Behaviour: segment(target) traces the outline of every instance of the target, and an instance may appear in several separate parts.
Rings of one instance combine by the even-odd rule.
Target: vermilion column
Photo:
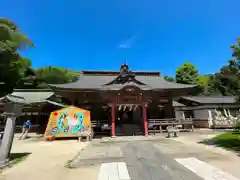
[[[148,136],[148,126],[147,113],[147,108],[146,104],[143,104],[142,107],[143,111],[143,115],[144,127],[145,136]]]
[[[116,107],[115,109],[116,105],[114,102],[111,107],[111,111],[112,121],[112,137],[115,137],[115,111]]]

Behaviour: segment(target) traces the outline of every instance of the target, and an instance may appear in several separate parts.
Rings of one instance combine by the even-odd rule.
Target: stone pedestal
[[[4,131],[3,138],[1,139],[0,152],[0,166],[4,166],[8,163],[12,145],[14,136],[16,119],[19,115],[21,115],[22,108],[22,104],[13,102],[8,102],[5,106],[5,112],[1,115],[5,116],[6,120],[6,123]]]

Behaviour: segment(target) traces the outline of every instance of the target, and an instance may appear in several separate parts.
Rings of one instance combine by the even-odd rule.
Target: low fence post
[[[154,118],[153,125],[153,133],[155,136],[155,120]]]
[[[191,123],[192,133],[194,130],[194,126],[192,116],[190,116],[190,118],[192,125]]]

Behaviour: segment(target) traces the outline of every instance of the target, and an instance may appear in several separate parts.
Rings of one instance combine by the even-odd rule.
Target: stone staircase
[[[131,136],[144,135],[144,134],[141,130],[139,126],[135,124],[122,124],[121,126],[117,127],[116,128],[116,136]]]

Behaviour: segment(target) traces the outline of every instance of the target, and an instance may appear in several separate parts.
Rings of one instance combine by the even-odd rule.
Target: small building
[[[233,96],[181,96],[181,97],[174,99],[176,100],[174,104],[175,110],[175,114],[177,119],[193,117],[194,125],[195,127],[204,128],[209,128],[213,127],[215,119],[215,111],[219,111],[223,118],[225,117],[226,118],[231,115],[231,116],[236,117],[240,109],[240,102]]]
[[[31,120],[31,121],[33,125],[30,131],[42,133],[44,132],[47,125],[49,116],[51,112],[62,107],[66,106],[62,104],[55,101],[56,97],[56,95],[50,90],[52,89],[15,89],[11,95],[7,95],[0,98],[0,114],[4,113],[4,108],[5,104],[9,101],[20,103],[24,103],[21,116],[20,115],[17,119],[16,124],[17,131],[21,131],[21,128],[25,120]],[[1,117],[0,115],[0,128],[3,129],[5,125],[5,120],[2,115]],[[23,99],[21,99],[17,98],[19,97]],[[19,102],[19,101],[23,101],[24,102]]]
[[[119,71],[83,71],[78,80],[75,82],[65,84],[51,85],[50,86],[53,92],[62,96],[65,102],[81,108],[88,109],[91,113],[91,119],[92,123],[96,128],[99,124],[100,128],[108,126],[111,130],[111,136],[115,136],[122,133],[127,134],[132,134],[133,131],[141,131],[144,135],[148,136],[148,119],[154,119],[175,118],[175,114],[173,104],[173,98],[181,96],[186,96],[191,91],[195,89],[196,85],[189,85],[166,81],[163,77],[161,77],[159,72],[131,71],[126,63],[121,66]]]

